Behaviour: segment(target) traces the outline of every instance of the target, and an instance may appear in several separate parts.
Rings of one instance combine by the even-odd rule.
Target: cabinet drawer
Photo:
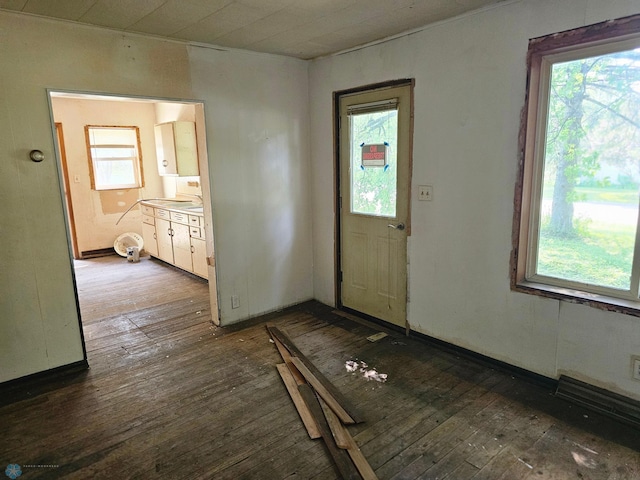
[[[198,227],[192,227],[194,226],[190,227],[190,236],[196,238],[202,238],[202,229]]]
[[[154,208],[146,205],[142,205],[142,212],[143,214],[153,216],[154,214]]]
[[[155,221],[154,217],[146,214],[143,214],[142,217],[142,222],[146,224],[153,225],[155,225]]]
[[[201,217],[193,215],[189,215],[189,224],[194,227],[198,227],[202,226],[201,221]]]
[[[184,224],[188,224],[188,215],[183,213],[172,211],[170,211],[170,220],[175,222]]]
[[[161,218],[169,219],[169,211],[160,209],[155,209],[155,216]]]

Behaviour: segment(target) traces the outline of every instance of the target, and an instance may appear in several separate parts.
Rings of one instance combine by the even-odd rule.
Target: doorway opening
[[[336,188],[336,300],[339,308],[355,311],[385,322],[407,329],[408,276],[407,239],[411,232],[410,215],[410,191],[412,166],[413,96],[413,80],[401,80],[334,93],[335,123]]]
[[[194,313],[219,325],[218,298],[214,254],[214,241],[204,109],[202,102],[180,100],[104,95],[52,90],[49,94],[51,117],[55,135],[61,192],[64,200],[70,256],[73,267],[79,318],[86,333],[85,317],[95,320],[102,314],[131,319],[137,310],[139,322],[151,322],[153,317],[160,318],[152,308],[165,305],[171,297],[174,322],[190,316],[179,312],[179,305],[198,306]],[[171,145],[173,153],[159,137],[161,128],[166,132],[168,127],[174,134]],[[178,168],[170,172],[164,167],[171,152]],[[167,241],[178,262],[166,254]],[[158,245],[162,245],[163,255],[158,254]],[[104,328],[128,328],[111,325]]]

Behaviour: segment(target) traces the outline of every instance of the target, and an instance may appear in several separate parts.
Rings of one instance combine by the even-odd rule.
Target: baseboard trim
[[[31,398],[59,387],[60,381],[64,381],[76,379],[79,373],[84,374],[89,368],[89,364],[86,359],[80,361],[28,375],[0,383],[0,406],[5,406],[20,401]]]
[[[635,400],[563,375],[561,375],[556,392],[556,396],[599,412],[640,429],[640,402]]]
[[[552,392],[556,390],[558,382],[557,380],[508,363],[476,352],[471,350],[431,336],[410,329],[409,336],[420,340],[448,353],[474,361],[523,379],[529,382],[550,390]],[[390,331],[406,334],[406,329],[388,323],[381,320],[345,307],[338,309],[354,317],[370,322]]]

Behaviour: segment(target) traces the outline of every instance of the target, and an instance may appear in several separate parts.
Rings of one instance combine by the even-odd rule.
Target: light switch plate
[[[418,188],[418,200],[421,201],[431,201],[433,196],[433,187],[430,185],[419,185]]]

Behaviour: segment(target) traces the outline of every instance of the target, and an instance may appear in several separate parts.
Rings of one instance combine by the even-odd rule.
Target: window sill
[[[566,301],[572,303],[585,305],[605,311],[620,313],[640,317],[640,302],[612,297],[606,295],[590,293],[578,290],[539,283],[527,281],[523,281],[517,283],[512,289],[513,291]]]

